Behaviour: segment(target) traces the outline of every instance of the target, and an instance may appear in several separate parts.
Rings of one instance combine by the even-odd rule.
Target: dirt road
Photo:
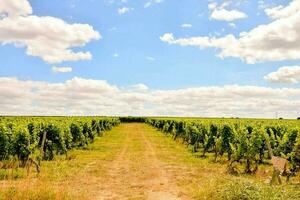
[[[188,199],[185,194],[183,194],[173,181],[172,178],[166,170],[164,165],[160,161],[157,156],[157,151],[149,138],[149,133],[145,124],[138,124],[135,123],[131,124],[124,124],[119,127],[119,133],[125,135],[125,139],[120,144],[122,147],[120,151],[112,162],[108,171],[105,183],[99,191],[97,199],[100,200],[111,200],[128,199],[171,200]]]

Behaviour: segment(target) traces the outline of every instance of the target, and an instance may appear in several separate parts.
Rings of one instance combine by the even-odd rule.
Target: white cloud
[[[134,10],[134,8],[127,7],[123,7],[118,9],[118,14],[121,15],[122,15]]]
[[[141,84],[136,84],[129,87],[131,88],[135,91],[145,91],[149,90],[148,86],[145,85],[145,84],[139,83]]]
[[[150,61],[155,61],[155,58],[150,56],[146,57],[146,59]]]
[[[70,67],[59,67],[53,66],[52,69],[53,72],[56,73],[67,73],[72,72],[72,68]]]
[[[171,44],[175,41],[174,37],[172,33],[166,33],[162,36],[160,36],[160,38],[163,42],[167,42]]]
[[[283,18],[290,17],[290,16],[300,12],[300,0],[292,0],[288,6],[283,6],[281,5],[270,8],[266,8],[265,11],[266,14],[273,19],[278,19]]]
[[[0,6],[0,11],[10,13],[7,17],[0,19],[0,43],[5,44],[13,44],[17,47],[25,47],[28,55],[39,57],[49,63],[60,63],[64,61],[69,61],[88,60],[92,58],[91,52],[74,52],[71,48],[77,47],[81,47],[93,40],[99,40],[101,37],[99,33],[93,29],[93,27],[87,24],[69,24],[62,20],[57,18],[46,16],[48,17],[41,17],[33,15],[29,15],[31,12],[29,8],[23,7],[25,10],[15,8],[13,9],[2,3]],[[25,2],[29,5],[28,1],[21,1]],[[21,4],[17,4],[15,5],[21,6]]]
[[[0,15],[16,16],[25,16],[31,14],[32,14],[32,8],[28,0],[0,0]]]
[[[236,10],[217,9],[215,11],[214,9],[212,13],[211,14],[211,18],[216,20],[225,21],[233,21],[239,19],[247,18],[247,15],[244,13],[240,11]]]
[[[184,28],[192,28],[192,24],[182,24],[181,27]]]
[[[225,37],[217,39],[218,38],[202,37],[195,37],[187,38],[175,39],[172,33],[167,33],[160,37],[160,39],[164,42],[166,42],[170,44],[175,44],[183,46],[193,46],[201,48],[216,47],[222,48],[223,47],[225,48],[227,45],[233,43],[231,42],[236,42],[235,39],[236,38],[232,35],[229,35]]]
[[[236,24],[234,23],[229,23],[228,25],[233,28],[235,29],[236,28]]]
[[[118,4],[118,5],[128,3],[128,0],[105,0],[105,3],[109,5]]]
[[[247,18],[247,16],[245,13],[235,9],[231,10],[226,9],[226,7],[230,5],[231,2],[229,1],[225,1],[223,4],[219,5],[215,2],[209,4],[208,7],[211,12],[210,17],[211,19],[223,21],[233,21],[239,19]]]
[[[258,3],[258,9],[261,9],[259,10],[263,9],[263,10],[269,7],[269,5],[263,0],[259,0]]]
[[[118,53],[114,53],[113,56],[114,57],[116,58],[120,56],[119,55]]]
[[[153,5],[154,4],[162,3],[164,0],[150,0],[144,4],[144,7],[147,8]]]
[[[243,32],[237,37],[231,34],[219,38],[204,36],[175,39],[172,33],[168,33],[160,37],[162,41],[166,42],[170,44],[175,44],[185,46],[193,46],[201,48],[216,48],[221,50],[218,56],[222,58],[229,57],[234,57],[239,58],[251,64],[267,61],[275,61],[296,60],[300,60],[300,11],[289,14],[291,16],[276,19],[268,24],[260,25],[247,32]],[[286,7],[289,7],[296,4],[292,3]]]
[[[281,117],[288,118],[298,118],[300,102],[300,89],[284,88],[275,89],[266,87],[233,85],[223,86],[198,87],[181,89],[167,90],[162,90],[152,89],[143,84],[139,84],[123,88],[112,85],[102,80],[97,80],[85,79],[76,77],[64,82],[56,83],[20,80],[16,78],[2,77],[0,80],[0,114],[3,115],[104,115],[131,115],[180,116],[227,117],[237,116],[238,117],[275,117],[277,112]]]
[[[280,68],[276,71],[268,74],[269,75],[264,76],[264,79],[270,82],[278,83],[282,83],[293,84],[300,82],[300,66],[285,66]]]
[[[213,10],[217,8],[218,7],[218,3],[216,2],[212,2],[208,4],[208,6],[209,10]]]

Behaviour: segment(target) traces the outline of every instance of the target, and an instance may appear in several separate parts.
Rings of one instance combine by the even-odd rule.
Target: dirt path
[[[179,189],[173,182],[171,177],[167,175],[165,168],[158,158],[154,146],[149,139],[149,134],[145,128],[146,125],[142,124],[123,124],[119,134],[126,134],[126,138],[122,144],[122,149],[111,164],[107,174],[105,185],[99,192],[97,199],[100,200],[134,199],[163,200],[172,200],[187,199]]]

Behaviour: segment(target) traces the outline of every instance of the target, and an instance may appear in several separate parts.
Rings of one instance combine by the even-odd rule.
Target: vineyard
[[[4,189],[2,197],[0,192],[0,199],[95,199],[94,196],[98,196],[102,199],[109,199],[113,196],[117,199],[126,199],[135,195],[135,199],[202,199],[201,196],[208,196],[204,199],[300,199],[299,189],[298,185],[300,180],[300,120],[229,119],[181,118],[139,117],[0,117],[0,182]],[[52,196],[40,196],[42,192],[38,190],[32,191],[34,198],[29,191],[25,192],[19,187],[37,178],[43,186],[49,184]],[[67,180],[78,180],[65,185],[71,185],[66,191],[73,191],[73,195],[67,196],[57,196],[60,192],[52,193],[58,189],[52,186],[62,184]],[[276,166],[274,167],[273,158],[278,158],[286,161],[283,171],[276,173]],[[127,188],[128,182],[125,186],[122,182],[130,180],[141,186]],[[79,189],[90,190],[91,197],[82,197],[77,193],[84,194]],[[88,182],[95,179],[99,180],[86,185],[78,185],[85,176],[91,177],[84,179]],[[164,162],[173,163],[173,168],[166,168]],[[258,195],[264,194],[269,195],[270,191],[279,197],[272,196],[268,197]],[[237,184],[240,188],[233,191],[231,184]],[[17,176],[19,170],[26,172],[22,177]],[[192,189],[193,192],[199,191],[191,196],[187,191]],[[177,178],[182,176],[184,183],[179,183]],[[261,190],[260,194],[251,195],[256,190]],[[143,179],[156,180],[150,184]],[[86,174],[88,168],[92,168],[90,173]],[[286,177],[285,181],[280,181],[282,176]],[[206,176],[211,177],[206,180],[202,178]],[[138,157],[142,162],[135,162]],[[185,166],[184,171],[178,166]],[[201,188],[197,182],[203,183]],[[35,171],[30,175],[29,170]],[[148,197],[152,195],[161,197]],[[278,181],[273,179],[279,177]]]
[[[245,164],[244,171],[246,173],[254,173],[258,170],[258,165],[268,160],[270,160],[272,155],[287,159],[290,163],[289,170],[286,174],[288,178],[296,173],[300,167],[300,123],[296,121],[247,120],[210,120],[206,119],[202,120],[162,119],[158,118],[156,119],[146,119],[147,123],[157,128],[163,132],[172,135],[174,140],[181,138],[185,144],[192,146],[194,152],[202,151],[202,157],[205,157],[207,152],[213,152],[215,160],[225,154],[227,155],[228,167],[230,172],[237,172],[236,164]]]
[[[28,165],[34,164],[38,172],[40,171],[40,162],[43,160],[53,160],[56,155],[67,154],[72,148],[85,147],[92,143],[97,136],[102,136],[103,132],[109,130],[114,126],[118,125],[120,122],[118,118],[104,118],[98,117],[94,118],[90,117],[15,117],[2,117],[0,120],[0,162],[2,168],[11,167],[9,166],[18,164],[18,167],[29,167]]]

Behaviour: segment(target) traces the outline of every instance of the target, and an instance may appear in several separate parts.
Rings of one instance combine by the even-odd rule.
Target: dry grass
[[[57,188],[50,185],[46,185],[43,183],[39,184],[41,185],[36,185],[31,187],[27,187],[29,186],[23,184],[14,186],[10,186],[2,190],[1,189],[0,199],[7,200],[5,199],[14,200],[28,199],[33,200],[69,200],[78,198],[76,196],[72,196],[65,191],[63,186],[58,190]]]

